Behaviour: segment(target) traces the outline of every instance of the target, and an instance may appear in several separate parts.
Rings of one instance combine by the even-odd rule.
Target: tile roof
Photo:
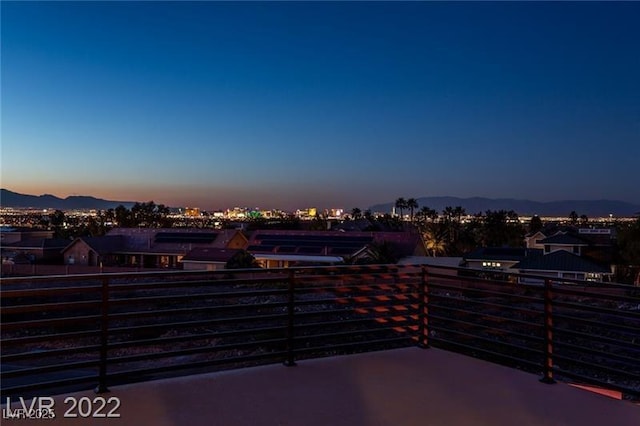
[[[569,234],[557,234],[550,237],[537,241],[537,243],[542,244],[547,244],[551,245],[555,244],[564,245],[579,245],[586,246],[590,244],[583,239]]]
[[[110,254],[121,249],[124,243],[124,238],[121,236],[103,236],[99,237],[80,237],[75,240],[65,248],[65,249],[76,243],[78,241],[82,241],[90,247],[99,254],[102,255]]]
[[[578,272],[607,273],[612,273],[609,268],[596,264],[584,258],[568,252],[564,250],[560,250],[541,256],[527,257],[512,267],[515,269],[526,270],[557,271]]]
[[[352,255],[371,244],[385,242],[390,245],[399,257],[403,257],[422,253],[416,253],[416,248],[421,245],[420,235],[416,233],[402,232],[355,232],[333,231],[265,230],[257,230],[252,234],[247,250],[253,253],[269,254],[267,253],[345,256]]]
[[[183,258],[182,261],[211,262],[227,262],[233,256],[241,250],[229,249],[212,248],[198,247],[200,248],[195,248],[187,253]]]
[[[464,256],[464,260],[484,260],[507,261],[519,261],[529,256],[538,256],[542,255],[542,250],[540,249],[515,248],[507,247],[480,247]]]
[[[23,240],[13,243],[3,244],[2,249],[33,249],[35,248],[40,249],[58,249],[60,250],[68,246],[71,241],[67,239],[39,238],[31,238]]]

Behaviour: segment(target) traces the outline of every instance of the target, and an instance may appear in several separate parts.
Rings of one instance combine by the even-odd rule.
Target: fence
[[[1,336],[2,394],[8,396],[31,396],[94,388],[100,392],[118,384],[260,364],[280,362],[290,366],[308,358],[409,346],[436,347],[463,353],[539,374],[546,383],[559,379],[599,385],[622,392],[627,397],[638,398],[640,391],[640,289],[628,286],[544,279],[545,286],[533,286],[452,274],[451,268],[385,265],[379,266],[296,268],[272,270],[106,274],[2,279],[2,332]]]

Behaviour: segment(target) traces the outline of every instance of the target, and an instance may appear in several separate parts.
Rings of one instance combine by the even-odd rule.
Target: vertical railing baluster
[[[544,286],[544,343],[545,347],[544,352],[544,357],[543,376],[540,381],[544,383],[551,384],[555,383],[553,376],[553,321],[552,298],[552,283],[550,279],[545,279]]]
[[[101,290],[101,315],[100,346],[99,383],[95,390],[96,393],[102,393],[109,392],[107,385],[107,368],[108,346],[108,335],[109,331],[108,327],[109,299],[109,279],[105,276],[103,276]]]
[[[287,358],[284,364],[287,366],[295,366],[294,341],[294,325],[295,303],[295,275],[293,270],[290,270],[288,280],[288,293],[287,316],[287,336],[286,340],[287,352]]]
[[[429,341],[428,339],[429,327],[428,308],[429,310],[428,301],[429,294],[427,279],[427,272],[426,267],[422,266],[421,269],[421,278],[419,290],[419,339],[418,346],[421,348],[429,348]]]

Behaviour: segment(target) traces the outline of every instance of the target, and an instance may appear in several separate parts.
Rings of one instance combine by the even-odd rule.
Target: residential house
[[[101,264],[108,265],[136,266],[146,268],[180,268],[184,265],[180,262],[189,252],[196,248],[203,247],[223,249],[241,249],[246,247],[248,240],[239,230],[229,230],[162,228],[114,228],[106,236],[91,238],[77,238],[63,252],[66,264],[71,261],[76,264],[97,265]]]
[[[312,265],[340,264],[349,261],[361,260],[372,254],[366,249],[376,244],[386,243],[398,258],[403,258],[409,256],[423,256],[427,254],[421,237],[418,233],[400,232],[356,232],[322,231],[276,230],[258,230],[252,234],[247,249],[264,268]]]
[[[241,250],[239,249],[227,249],[203,247],[195,248],[186,254],[182,259],[183,269],[186,270],[200,270],[211,271],[225,269],[227,262],[236,254]]]
[[[592,281],[609,281],[614,273],[612,263],[614,251],[615,234],[613,230],[607,229],[590,229],[565,228],[555,230],[549,237],[542,231],[529,235],[524,239],[528,248],[480,248],[465,256],[464,266],[475,269],[493,270],[565,279],[572,279]],[[542,282],[538,279],[520,278],[520,282]]]
[[[48,237],[38,237],[23,239],[8,243],[2,242],[2,258],[4,262],[15,263],[60,263],[62,260],[61,250],[69,244],[69,240],[65,239],[56,239]]]
[[[488,271],[498,271],[514,273],[519,272],[513,266],[528,257],[537,257],[542,255],[542,249],[537,249],[502,247],[481,247],[465,255],[461,264],[461,266],[472,269]]]

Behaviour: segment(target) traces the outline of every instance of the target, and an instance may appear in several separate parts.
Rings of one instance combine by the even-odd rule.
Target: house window
[[[579,246],[573,246],[573,253],[575,254],[579,254]]]
[[[544,248],[545,253],[550,253],[551,250],[550,245],[545,245]]]

